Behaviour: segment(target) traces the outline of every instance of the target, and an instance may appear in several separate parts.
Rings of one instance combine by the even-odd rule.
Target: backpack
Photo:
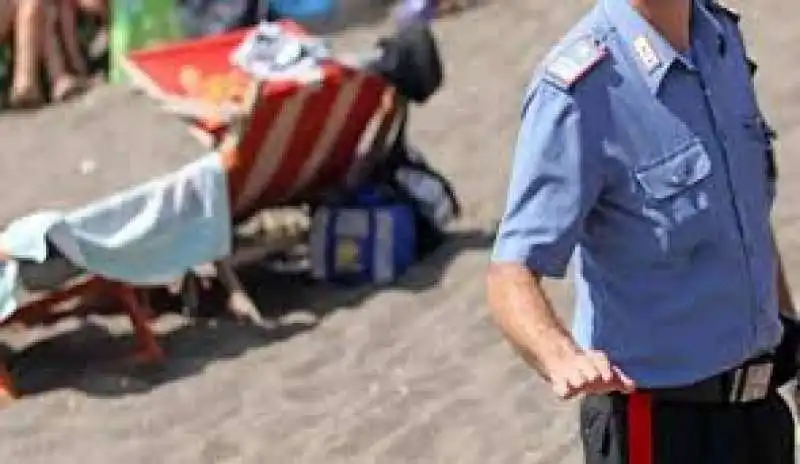
[[[430,28],[427,24],[419,22],[412,22],[401,26],[397,33],[392,37],[386,37],[378,40],[378,47],[381,51],[381,57],[374,63],[370,67],[372,71],[382,76],[396,87],[400,93],[410,100],[416,103],[425,103],[441,86],[444,79],[444,72],[440,54],[435,39]]]
[[[184,29],[188,37],[199,37],[221,33],[242,27],[253,26],[264,20],[270,20],[274,19],[267,0],[179,0],[178,2]]]
[[[452,183],[429,163],[421,152],[407,143],[406,136],[407,112],[401,123],[398,135],[383,163],[372,173],[371,182],[383,186],[394,197],[412,206],[417,230],[417,256],[422,257],[432,252],[442,244],[446,236],[447,225],[461,216],[461,205]]]
[[[374,186],[385,197],[410,205],[413,212],[416,234],[416,256],[421,257],[435,250],[445,239],[446,226],[461,214],[461,207],[453,186],[446,177],[430,165],[420,151],[407,144],[407,126],[409,107],[404,105],[396,137],[388,147],[380,147],[381,152],[367,157],[350,183],[332,196],[353,194],[347,190],[366,184]],[[435,39],[428,25],[420,22],[412,22],[402,26],[395,36],[381,39],[378,43],[381,53],[380,58],[369,66],[369,70],[380,75],[393,85],[401,95],[415,103],[424,103],[441,87],[443,80],[442,63]]]

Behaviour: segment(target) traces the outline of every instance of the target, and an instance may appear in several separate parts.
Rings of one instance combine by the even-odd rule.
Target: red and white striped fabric
[[[370,144],[377,128],[392,124],[395,113],[393,91],[381,78],[334,64],[324,65],[319,83],[312,83],[307,80],[261,83],[252,88],[250,116],[238,130],[232,131],[222,148],[228,168],[232,208],[236,216],[246,215],[260,208],[292,201],[309,193],[341,181],[346,178],[356,162],[356,154],[364,151],[364,145]]]
[[[154,97],[165,101],[206,100],[213,105],[217,99],[231,97],[230,103],[243,107],[245,118],[229,127],[214,119],[200,118],[195,120],[195,127],[205,140],[222,140],[221,147],[228,173],[231,208],[236,218],[244,217],[259,209],[291,202],[311,192],[344,180],[357,160],[356,156],[375,134],[393,126],[398,112],[394,90],[380,77],[331,60],[313,70],[280,80],[257,82],[230,64],[230,54],[252,29],[248,28],[224,34],[200,38],[132,53],[125,60],[126,67],[136,84]],[[280,24],[286,34],[303,37],[307,34],[298,24],[283,20]]]

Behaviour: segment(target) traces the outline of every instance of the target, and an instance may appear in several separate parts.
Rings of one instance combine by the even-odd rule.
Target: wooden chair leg
[[[16,399],[18,395],[13,383],[13,380],[10,374],[4,364],[0,363],[0,403],[1,403]]]
[[[134,289],[126,285],[121,284],[117,284],[115,290],[117,296],[122,304],[132,323],[138,346],[133,358],[135,362],[148,364],[162,361],[166,357],[149,325],[149,320],[145,311]]]
[[[139,289],[134,292],[137,296],[140,303],[140,307],[143,315],[148,321],[153,321],[157,316],[155,311],[151,303],[151,292],[146,289]]]
[[[263,326],[268,324],[261,315],[257,307],[247,293],[235,272],[230,261],[224,260],[216,262],[217,275],[223,285],[229,293],[228,308],[235,318],[245,320],[256,325]]]

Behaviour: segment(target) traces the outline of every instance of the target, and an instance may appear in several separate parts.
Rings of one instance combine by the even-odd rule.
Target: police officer
[[[735,13],[711,0],[601,0],[547,56],[526,94],[505,212],[498,231],[488,278],[489,305],[496,322],[520,354],[548,381],[559,398],[581,397],[581,434],[587,463],[681,464],[794,463],[793,419],[775,387],[787,380],[777,373],[776,354],[783,333],[779,309],[793,310],[770,224],[775,185],[772,133],[762,117],[752,83],[752,71]],[[572,333],[562,326],[541,286],[541,277],[563,277],[570,259],[574,265],[576,304]]]

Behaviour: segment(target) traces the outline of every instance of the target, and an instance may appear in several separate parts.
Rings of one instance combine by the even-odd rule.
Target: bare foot
[[[9,97],[9,107],[16,109],[31,109],[41,107],[44,103],[44,99],[40,91],[32,87],[27,87],[23,88],[13,88]]]
[[[70,75],[64,75],[56,80],[53,85],[52,96],[53,101],[58,102],[62,102],[74,97],[84,92],[87,87],[87,83],[85,79]]]

